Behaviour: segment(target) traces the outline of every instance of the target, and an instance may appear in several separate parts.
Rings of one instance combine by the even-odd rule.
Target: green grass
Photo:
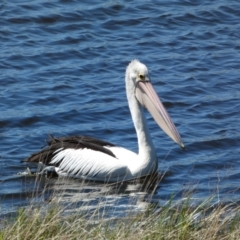
[[[232,204],[224,205],[211,205],[212,199],[208,199],[200,204],[196,207],[192,207],[188,199],[180,203],[174,203],[171,201],[166,205],[160,208],[152,205],[144,212],[137,215],[131,215],[118,219],[107,220],[98,215],[96,212],[90,217],[81,212],[81,208],[76,212],[69,215],[64,214],[65,209],[57,204],[50,205],[47,209],[42,207],[38,208],[31,206],[25,209],[20,209],[15,217],[3,220],[1,221],[2,228],[0,231],[0,240],[15,239],[21,240],[48,239],[126,239],[137,240],[144,239],[149,240],[160,239],[180,239],[184,240],[199,239],[210,240],[229,239],[240,239],[240,227],[239,206]]]

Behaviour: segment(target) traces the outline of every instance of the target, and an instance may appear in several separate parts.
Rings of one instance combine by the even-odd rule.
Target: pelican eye
[[[139,76],[140,80],[145,80],[145,75],[141,74],[137,75]]]

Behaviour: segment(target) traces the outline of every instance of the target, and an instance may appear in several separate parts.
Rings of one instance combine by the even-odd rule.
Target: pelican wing
[[[29,162],[41,162],[46,165],[49,165],[53,157],[55,156],[59,149],[63,150],[64,149],[84,149],[86,148],[94,150],[100,152],[102,152],[110,156],[115,157],[114,153],[109,149],[105,147],[107,146],[111,146],[111,147],[115,146],[115,145],[105,141],[90,137],[84,136],[77,136],[67,137],[55,138],[51,135],[49,135],[50,139],[47,141],[48,145],[48,146],[44,148],[40,151],[31,155],[31,156],[24,160],[24,161]]]
[[[56,171],[59,175],[75,177],[76,178],[85,178],[91,180],[101,180],[105,179],[105,181],[111,181],[111,179],[123,179],[123,177],[129,175],[129,170],[127,166],[121,161],[116,158],[109,155],[105,153],[90,149],[86,148],[82,148],[80,149],[61,149],[56,152],[55,155],[49,164],[52,165],[57,166]]]

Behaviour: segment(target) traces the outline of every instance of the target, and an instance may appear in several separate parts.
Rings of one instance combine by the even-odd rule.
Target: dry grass
[[[38,207],[30,204],[28,208],[19,209],[18,213],[13,217],[0,220],[0,240],[16,240],[67,239],[119,239],[123,240],[127,239],[136,240],[147,239],[145,240],[166,239],[172,240],[174,239],[189,240],[193,239],[214,240],[226,239],[230,240],[235,239],[240,239],[240,206],[233,204],[221,205],[213,204],[213,197],[193,207],[189,197],[177,202],[170,201],[162,207],[152,204],[143,212],[138,214],[134,214],[130,211],[128,215],[119,219],[106,219],[103,214],[100,214],[100,209],[105,204],[101,201],[94,211],[86,212],[83,208],[87,206],[78,207],[69,205],[76,203],[71,203],[67,206],[61,203],[59,194],[57,199],[53,200],[45,206]],[[76,210],[69,214],[68,210],[72,207]]]
[[[22,240],[47,239],[129,239],[134,240],[147,239],[151,240],[158,239],[210,239],[218,240],[221,239],[240,239],[240,229],[239,206],[232,205],[220,206],[210,206],[211,199],[208,199],[197,207],[191,207],[187,200],[181,204],[174,204],[170,201],[168,205],[160,208],[152,206],[143,213],[138,215],[130,216],[124,218],[105,221],[104,219],[97,219],[97,216],[87,217],[80,211],[70,215],[64,215],[64,208],[57,205],[52,205],[46,212],[46,209],[29,207],[28,209],[20,209],[17,215],[14,219],[7,219],[1,224],[4,226],[0,232],[0,239]]]

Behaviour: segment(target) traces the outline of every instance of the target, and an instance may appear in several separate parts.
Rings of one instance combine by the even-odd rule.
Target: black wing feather
[[[113,152],[108,149],[104,148],[104,146],[115,146],[115,145],[105,141],[94,138],[87,136],[80,136],[64,137],[56,138],[49,134],[49,139],[47,142],[48,146],[44,148],[40,151],[31,155],[31,156],[24,160],[24,161],[29,162],[41,162],[47,165],[49,164],[51,160],[59,151],[56,150],[62,149],[60,151],[68,148],[77,149],[82,149],[86,148],[102,152],[116,158],[116,157],[113,153]]]

